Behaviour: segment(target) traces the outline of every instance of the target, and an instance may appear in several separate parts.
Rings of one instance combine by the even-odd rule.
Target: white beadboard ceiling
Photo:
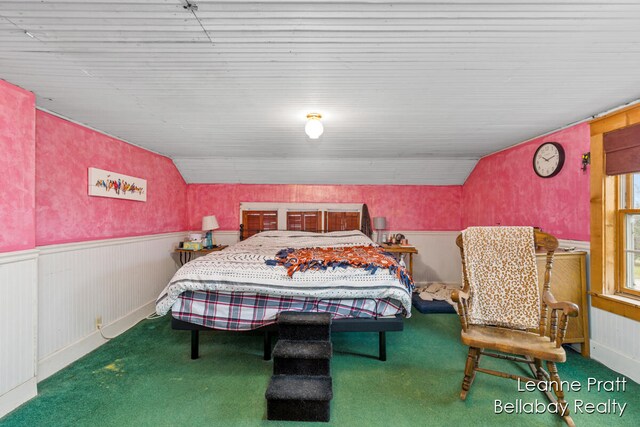
[[[637,0],[491,1],[469,0],[406,0],[402,1],[194,0],[197,11],[185,10],[186,0],[0,0],[0,77],[37,93],[37,105],[172,158],[188,182],[462,184],[479,157],[640,97],[640,4]],[[320,141],[307,141],[303,129],[307,112],[321,112],[326,132]]]

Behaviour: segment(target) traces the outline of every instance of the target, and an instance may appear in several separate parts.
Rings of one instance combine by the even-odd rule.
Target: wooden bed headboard
[[[360,230],[371,238],[371,221],[366,204],[318,204],[254,203],[240,203],[240,240],[243,240],[259,232],[271,230],[283,230],[300,231],[323,232],[353,230]]]

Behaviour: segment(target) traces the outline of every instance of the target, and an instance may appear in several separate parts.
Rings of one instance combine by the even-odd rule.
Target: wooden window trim
[[[609,295],[590,292],[591,296],[592,306],[633,320],[640,321],[640,301],[620,295]]]
[[[591,262],[590,268],[592,306],[607,311],[629,318],[640,321],[640,297],[627,293],[626,288],[624,294],[620,293],[620,279],[621,271],[620,248],[621,240],[619,204],[619,176],[606,176],[605,169],[604,133],[640,123],[640,106],[636,105],[597,119],[590,122],[591,134]]]
[[[617,260],[617,268],[618,276],[616,284],[616,294],[621,295],[627,294],[630,296],[640,297],[640,291],[627,288],[627,280],[626,233],[626,215],[631,214],[640,215],[640,209],[619,209],[617,217],[617,235],[618,245],[617,249],[618,253]]]
[[[633,188],[632,174],[627,174],[622,177],[624,177],[625,185],[624,183],[625,189],[625,203],[624,207],[619,206],[619,209],[622,210],[633,209],[633,191],[629,191],[630,188]],[[620,177],[618,183],[618,188],[621,189]],[[620,197],[620,195],[617,196]]]

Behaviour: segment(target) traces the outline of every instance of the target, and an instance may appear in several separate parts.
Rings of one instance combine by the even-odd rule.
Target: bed
[[[276,262],[278,253],[284,250],[295,251],[306,248],[341,248],[347,250],[377,246],[371,239],[358,230],[323,233],[315,233],[296,231],[270,231],[259,233],[222,251],[214,252],[185,264],[175,275],[156,301],[156,311],[160,316],[172,311],[172,328],[191,331],[192,340],[191,357],[198,358],[199,331],[212,329],[234,331],[261,330],[264,334],[264,358],[270,359],[271,341],[279,311],[294,311],[331,312],[334,318],[332,330],[336,332],[362,331],[379,333],[379,359],[386,360],[386,332],[403,330],[402,317],[410,317],[412,284],[400,278],[400,267],[369,269],[340,266],[335,268],[290,272],[288,268]]]

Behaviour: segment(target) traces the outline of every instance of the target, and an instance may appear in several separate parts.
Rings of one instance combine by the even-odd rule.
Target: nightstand
[[[408,271],[413,278],[413,254],[417,254],[418,250],[413,246],[406,246],[395,244],[390,244],[382,243],[381,246],[386,252],[392,253],[396,253],[400,255],[401,259],[408,253],[409,260]]]
[[[190,261],[194,258],[194,255],[205,255],[210,253],[220,251],[228,247],[228,245],[219,245],[210,249],[192,250],[188,250],[179,248],[175,250],[175,253],[179,254],[180,260],[180,264],[181,266]]]

